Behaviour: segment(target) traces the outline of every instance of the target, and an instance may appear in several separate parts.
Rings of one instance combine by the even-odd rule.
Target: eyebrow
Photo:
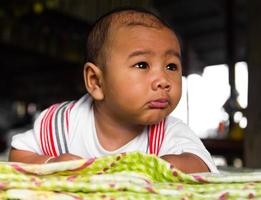
[[[167,55],[174,56],[179,58],[180,59],[181,59],[181,55],[180,52],[177,51],[173,49],[171,49],[167,51],[166,50],[165,55]]]
[[[129,53],[128,59],[132,58],[132,57],[144,55],[149,55],[153,54],[151,51],[147,50],[139,50],[135,51],[130,54]]]
[[[150,55],[155,54],[151,51],[149,50],[139,50],[135,51],[130,54],[129,53],[128,59],[129,59],[136,56],[146,55]],[[167,51],[163,54],[166,56],[174,56],[180,59],[181,59],[181,56],[179,52],[173,49],[171,49]]]

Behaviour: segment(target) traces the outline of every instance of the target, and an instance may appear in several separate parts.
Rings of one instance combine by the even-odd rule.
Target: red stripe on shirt
[[[51,148],[50,135],[50,124],[52,124],[51,117],[52,116],[54,112],[57,107],[57,104],[53,105],[46,121],[47,121],[47,124],[45,125],[46,131],[45,135],[46,137],[46,141],[45,139],[46,145],[48,148],[48,155],[53,156],[53,153]]]
[[[154,143],[155,141],[155,145],[154,154],[158,155],[157,154],[158,150],[159,149],[158,144],[160,133],[160,123],[156,125],[157,129],[155,136],[155,140]]]
[[[154,133],[155,125],[151,125],[153,126],[150,126],[149,137],[149,153],[152,154],[153,152],[153,141]]]
[[[49,129],[50,143],[52,154],[52,156],[57,156],[57,152],[56,152],[53,136],[53,132],[56,130],[53,130],[53,124],[52,126],[53,117],[56,110],[57,112],[57,108],[59,105],[58,103],[55,107],[55,108],[50,116],[49,125]]]
[[[159,124],[159,130],[157,142],[157,148],[158,146],[157,150],[156,155],[158,155],[161,145],[162,141],[162,137],[164,133],[163,134],[164,130],[163,127],[164,121],[161,121]]]
[[[158,155],[160,144],[161,137],[162,133],[162,125],[161,127],[162,123],[161,121],[158,125],[159,129],[158,131],[157,144],[157,148],[156,155]]]
[[[162,121],[155,125],[150,126],[149,133],[149,152],[150,154],[154,154],[158,155],[159,152],[163,141],[164,135],[165,134],[164,131],[165,119],[162,120]]]
[[[45,114],[41,120],[40,125],[40,140],[41,148],[44,154],[46,155],[47,153],[44,143],[44,126],[46,119],[47,116],[50,110],[51,109],[48,109]]]
[[[46,134],[47,132],[47,126],[50,113],[52,112],[53,106],[52,106],[48,109],[47,114],[44,120],[43,125],[43,145],[45,149],[46,153],[46,155],[50,155],[48,147],[48,143]]]
[[[156,144],[157,130],[158,128],[156,124],[155,126],[153,136],[153,144],[152,153],[155,154]]]
[[[160,131],[160,127],[158,123],[157,126],[156,124],[157,130],[155,136],[155,142],[154,140],[155,145],[154,154],[158,155],[157,154],[158,148],[158,143]]]
[[[51,117],[56,107],[56,103],[55,105],[52,105],[50,109],[51,109],[46,119],[45,130],[45,144],[47,148],[47,154],[51,156],[53,155],[51,149],[49,135],[49,127],[51,123],[50,115]]]

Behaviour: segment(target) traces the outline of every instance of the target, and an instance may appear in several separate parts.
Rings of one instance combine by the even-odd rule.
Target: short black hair
[[[120,25],[130,25],[128,26],[136,25],[140,25],[150,27],[165,27],[171,30],[171,27],[158,16],[154,13],[143,8],[129,7],[122,8],[117,8],[103,15],[99,18],[97,20],[93,25],[91,30],[89,33],[87,41],[87,47],[86,49],[87,53],[86,57],[88,62],[91,62],[97,65],[103,66],[106,65],[106,59],[105,44],[108,38],[111,27],[116,23]],[[150,19],[147,22],[143,19]]]

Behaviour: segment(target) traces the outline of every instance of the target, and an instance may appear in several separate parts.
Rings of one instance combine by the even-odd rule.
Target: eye
[[[172,71],[176,71],[178,67],[177,66],[176,64],[172,63],[168,64],[166,67],[167,69]]]
[[[144,62],[140,62],[136,64],[135,63],[134,67],[142,69],[144,69],[148,68],[149,64],[148,66],[148,63]]]

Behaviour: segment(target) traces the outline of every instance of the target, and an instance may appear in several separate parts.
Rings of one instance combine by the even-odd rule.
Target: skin
[[[86,87],[88,91],[95,98],[94,111],[97,134],[101,145],[107,150],[111,151],[119,148],[128,142],[142,132],[144,126],[156,123],[163,119],[175,108],[179,101],[181,96],[181,85],[182,69],[180,57],[180,47],[176,36],[173,32],[166,28],[158,29],[139,26],[133,27],[122,27],[113,32],[111,39],[108,43],[109,49],[109,55],[104,69],[91,63],[85,64],[85,75]],[[190,153],[185,153],[178,155],[166,155],[161,157],[183,171],[189,173],[210,171],[205,163],[198,157]],[[168,103],[166,107],[160,108],[151,107],[151,102],[160,99],[167,100]]]
[[[180,57],[180,47],[176,35],[170,30],[166,28],[162,28],[158,29],[150,27],[138,26],[124,26],[116,28],[111,34],[110,40],[106,44],[109,50],[107,53],[106,66],[103,68],[92,63],[85,63],[84,74],[85,84],[89,94],[94,98],[94,109],[95,123],[98,139],[102,147],[109,151],[115,150],[126,144],[142,132],[145,126],[159,122],[174,110],[181,98],[181,85],[182,69]],[[209,171],[205,163],[198,157],[190,153],[185,153],[178,155],[166,155],[161,157],[183,171],[188,173]],[[43,163],[49,156],[41,156],[31,152],[23,151],[12,149],[10,153],[10,160],[32,163]],[[51,159],[50,162],[55,162],[81,158],[75,155],[65,154],[55,158]]]
[[[162,30],[158,30],[154,28],[148,28],[141,26],[133,27],[122,27],[112,34],[114,37],[109,41],[110,51],[110,56],[102,73],[102,78],[99,79],[100,86],[87,85],[88,92],[92,93],[92,88],[98,88],[100,95],[104,98],[95,100],[94,110],[98,137],[103,147],[108,150],[114,150],[125,144],[142,132],[144,126],[156,123],[163,119],[176,107],[181,95],[181,73],[180,50],[178,42],[174,34],[167,29]],[[163,100],[167,102],[167,106],[163,108],[151,108],[151,103],[158,100]],[[110,138],[114,138],[113,142]],[[86,68],[90,67],[87,64]]]

